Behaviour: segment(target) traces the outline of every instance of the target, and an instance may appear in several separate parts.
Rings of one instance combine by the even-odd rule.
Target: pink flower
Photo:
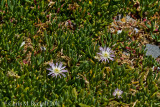
[[[56,63],[56,65],[53,63],[48,64],[52,67],[51,68],[47,68],[47,70],[52,71],[47,75],[50,75],[54,77],[56,76],[57,77],[59,75],[61,79],[61,76],[62,74],[65,78],[66,76],[66,75],[62,73],[67,72],[69,71],[65,70],[64,70],[66,66],[62,67],[63,66],[61,62],[59,63],[61,64]],[[60,74],[61,74],[61,75],[60,75]]]
[[[156,33],[158,30],[159,29],[155,29]]]
[[[121,96],[123,92],[122,90],[121,92],[121,90],[117,88],[118,89],[115,89],[114,93],[113,91],[113,96],[116,96],[114,97],[118,96],[118,98],[123,98]]]
[[[99,50],[100,48],[100,53],[97,53],[99,57],[99,61],[102,60],[100,61],[105,61],[106,63],[106,59],[109,63],[109,59],[113,61],[114,60],[113,57],[115,57],[114,52],[108,47],[106,48],[105,46],[104,48],[100,47]]]
[[[28,63],[24,58],[23,62],[24,64],[28,64]]]

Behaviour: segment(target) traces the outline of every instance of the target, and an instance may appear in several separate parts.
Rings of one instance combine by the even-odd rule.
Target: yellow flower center
[[[109,53],[108,52],[104,52],[103,55],[103,56],[108,58],[109,57]]]
[[[55,73],[59,73],[61,71],[57,68],[55,68],[54,71]]]
[[[117,91],[117,96],[120,96],[121,95],[120,91]]]

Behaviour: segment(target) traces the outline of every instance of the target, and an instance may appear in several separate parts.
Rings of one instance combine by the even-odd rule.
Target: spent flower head
[[[108,48],[104,47],[105,48],[100,47],[99,49],[100,51],[101,52],[96,54],[99,56],[95,57],[100,60],[98,61],[105,61],[106,63],[106,59],[109,63],[109,59],[113,61],[114,60],[113,57],[115,57],[114,52],[110,49],[112,48],[106,47]]]
[[[113,91],[113,96],[117,97],[116,96],[119,98],[121,98],[121,96],[123,92],[123,91],[117,88],[118,89],[115,89],[114,93]]]
[[[52,71],[48,75],[50,75],[54,77],[56,76],[57,77],[59,75],[61,79],[61,75],[63,76],[66,77],[66,75],[64,74],[64,72],[68,72],[67,70],[65,70],[65,68],[66,66],[63,66],[63,64],[61,62],[59,64],[57,62],[56,65],[54,63],[49,63],[50,66],[51,66],[51,68],[47,68],[47,70]],[[60,75],[60,74],[62,74]],[[62,66],[63,66],[63,67]]]

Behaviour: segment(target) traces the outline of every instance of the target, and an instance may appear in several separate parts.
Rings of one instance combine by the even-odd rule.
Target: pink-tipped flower
[[[50,75],[54,77],[56,76],[57,77],[59,75],[61,79],[61,75],[63,76],[66,77],[66,75],[64,74],[64,72],[68,72],[67,70],[65,70],[65,68],[66,66],[62,67],[63,66],[61,62],[59,64],[57,62],[56,65],[54,63],[49,63],[50,66],[51,66],[51,68],[47,68],[47,70],[52,71],[48,75]],[[60,74],[62,74],[60,75]]]
[[[156,33],[158,30],[159,29],[155,29]]]
[[[117,88],[118,89],[115,89],[114,93],[113,91],[113,96],[117,97],[116,96],[119,98],[123,98],[121,96],[123,92],[122,90],[121,92],[121,90]]]
[[[102,60],[100,61],[105,61],[106,63],[106,59],[109,63],[109,59],[113,61],[114,60],[113,57],[115,57],[114,52],[108,47],[106,48],[105,46],[104,48],[100,47],[99,50],[100,48],[100,53],[98,53],[97,52],[99,61]]]
[[[146,19],[145,17],[143,20],[144,22],[148,20]]]

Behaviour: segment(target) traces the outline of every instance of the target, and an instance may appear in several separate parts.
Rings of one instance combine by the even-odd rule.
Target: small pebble
[[[154,58],[156,59],[159,55],[160,57],[160,50],[159,46],[148,44],[146,46],[147,53],[146,51],[146,56],[150,56],[150,55]]]

